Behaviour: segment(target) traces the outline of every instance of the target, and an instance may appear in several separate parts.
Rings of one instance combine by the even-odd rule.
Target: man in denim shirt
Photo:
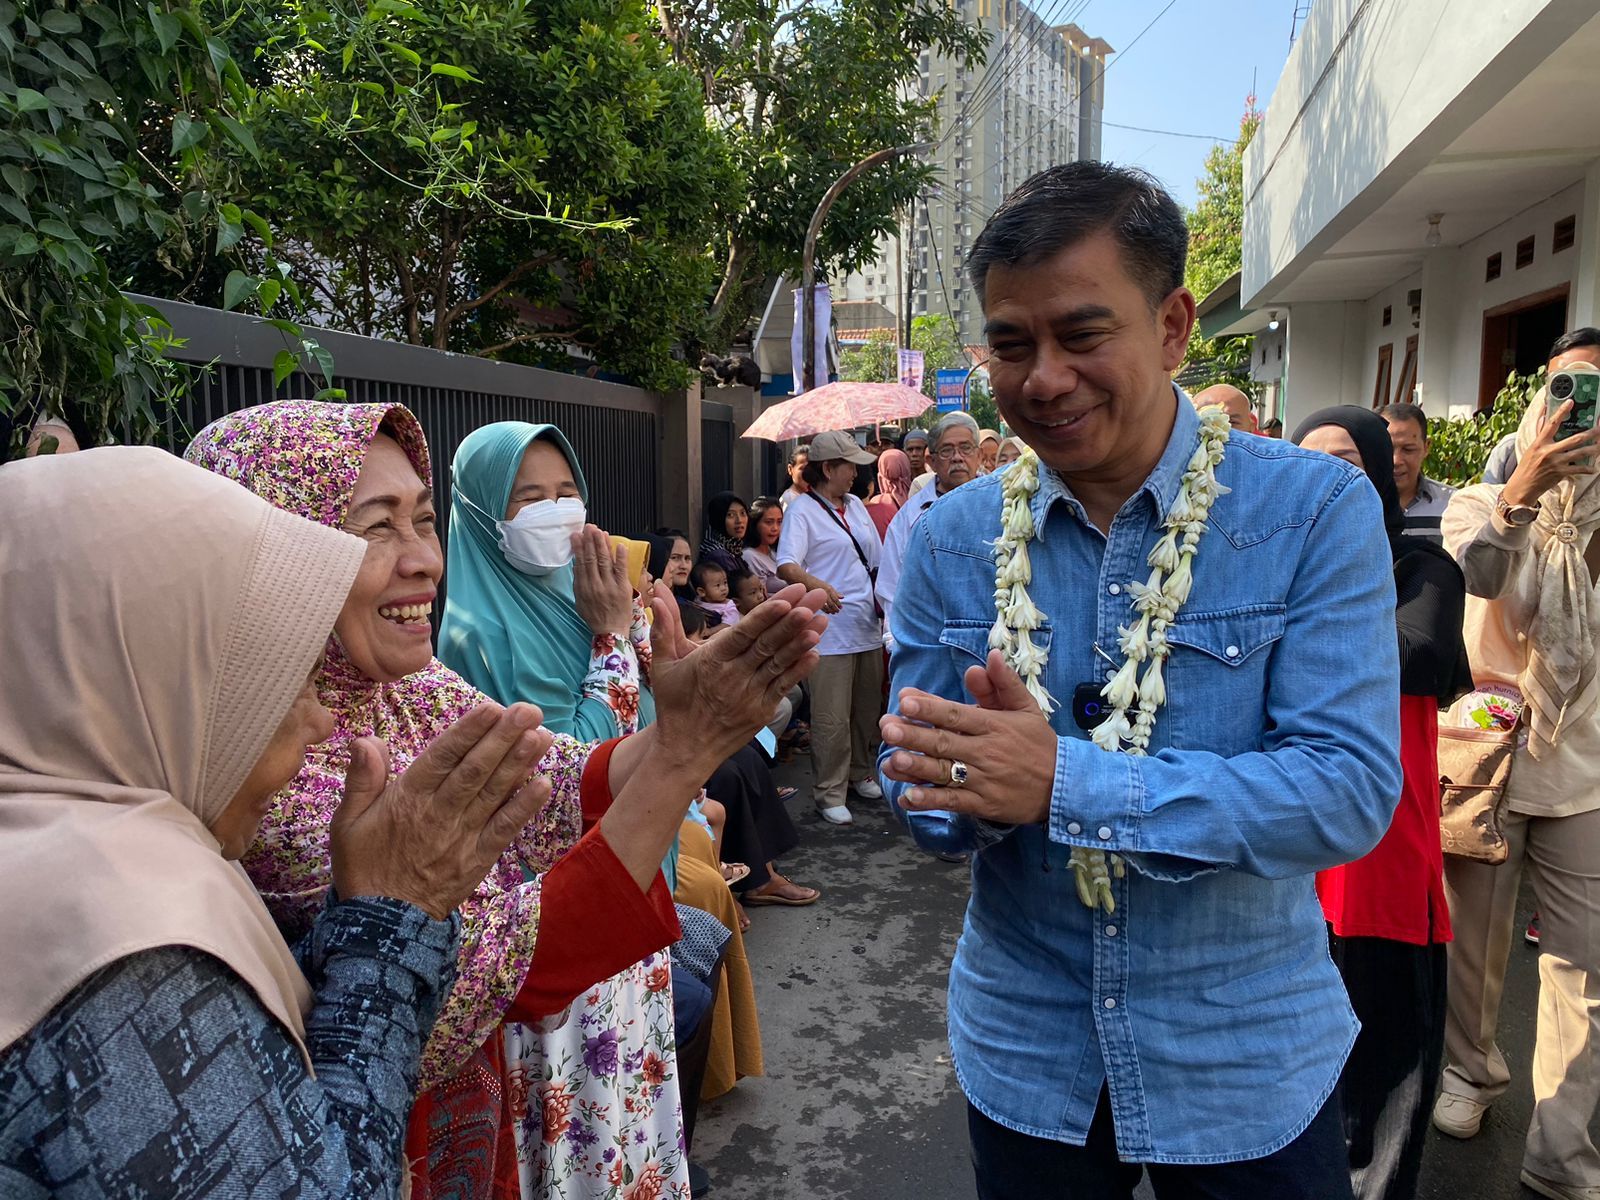
[[[1312,873],[1364,855],[1387,829],[1398,794],[1398,672],[1391,565],[1377,493],[1358,469],[1274,439],[1234,436],[1216,473],[1224,487],[1194,559],[1194,586],[1170,630],[1166,705],[1158,710],[1148,758],[1099,750],[1073,717],[1119,664],[1118,627],[1135,623],[1130,598],[1199,439],[1199,416],[1171,381],[1194,324],[1194,298],[1182,285],[1188,231],[1172,198],[1141,173],[1080,161],[1036,175],[1005,202],[978,239],[968,269],[985,308],[991,380],[1003,417],[1041,459],[1030,594],[1047,621],[1033,638],[1049,651],[1043,682],[1061,706],[1048,720],[989,645],[1004,475],[979,478],[932,507],[913,531],[893,617],[893,684],[881,767],[889,795],[926,849],[975,851],[972,897],[950,977],[949,1023],[955,1069],[966,1096],[979,1195],[986,1200],[1129,1197],[1147,1163],[1157,1195],[1325,1200],[1351,1194],[1334,1086],[1357,1029],[1328,949]],[[1081,904],[1068,862],[1073,847],[1101,849],[1125,860],[1112,914]]]

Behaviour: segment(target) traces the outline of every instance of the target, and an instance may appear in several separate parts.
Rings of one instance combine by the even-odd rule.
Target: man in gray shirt
[[[1455,489],[1426,477],[1421,470],[1428,451],[1427,418],[1421,407],[1407,403],[1388,405],[1380,412],[1388,424],[1392,442],[1394,475],[1405,517],[1405,534],[1423,537],[1441,545],[1440,521]]]

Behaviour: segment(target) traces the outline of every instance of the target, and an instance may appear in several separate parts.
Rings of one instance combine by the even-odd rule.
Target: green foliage
[[[1260,125],[1260,115],[1254,108],[1254,97],[1249,98],[1234,145],[1215,144],[1205,159],[1205,171],[1198,181],[1199,201],[1187,215],[1191,241],[1184,282],[1197,299],[1202,299],[1241,267],[1244,194],[1242,167],[1244,151]],[[1259,388],[1250,377],[1250,360],[1254,339],[1248,336],[1208,339],[1193,337],[1182,369],[1186,384],[1193,390],[1216,383],[1230,383],[1253,395]]]
[[[699,77],[706,106],[726,135],[744,190],[740,197],[722,205],[717,247],[723,267],[712,310],[724,343],[748,322],[758,289],[780,272],[798,278],[805,231],[822,195],[846,169],[872,152],[932,138],[935,104],[919,96],[918,57],[929,46],[982,64],[987,38],[946,0],[668,0],[656,6],[663,34],[677,57]],[[878,237],[895,229],[895,216],[932,178],[933,168],[910,158],[879,166],[850,185],[830,211],[815,253],[820,275],[852,271],[875,255]]]
[[[188,384],[188,371],[164,356],[175,345],[171,329],[155,310],[128,301],[110,264],[115,248],[132,240],[161,246],[216,237],[219,254],[233,250],[246,224],[261,229],[258,260],[270,274],[240,274],[230,287],[232,305],[292,303],[297,294],[271,255],[270,232],[255,212],[220,201],[214,148],[225,145],[251,155],[255,142],[239,117],[250,90],[232,56],[192,0],[66,2],[0,0],[0,211],[0,412],[72,417],[98,441],[124,434],[140,441],[159,430],[162,409]],[[150,140],[164,146],[165,169],[143,153]]]
[[[677,349],[698,334],[717,268],[709,253],[719,207],[743,196],[720,134],[708,126],[695,79],[671,61],[641,0],[567,0],[555,5],[520,0],[450,0],[425,6],[386,0],[348,9],[316,0],[277,5],[256,4],[233,31],[235,52],[259,62],[263,80],[247,116],[262,156],[243,165],[258,206],[285,235],[281,249],[313,283],[315,308],[340,328],[448,349],[536,361],[580,345],[602,366],[650,386],[677,386],[687,377]]]
[[[939,314],[913,317],[909,349],[923,351],[925,369],[922,389],[932,405],[936,398],[937,370],[967,369],[969,363],[955,324],[949,317]],[[841,380],[867,382],[891,382],[898,379],[898,346],[887,334],[879,333],[858,347],[841,354],[839,373]],[[931,408],[910,423],[931,429],[939,414]]]
[[[1490,453],[1503,438],[1516,431],[1528,406],[1544,384],[1545,370],[1541,368],[1529,375],[1510,374],[1489,411],[1462,418],[1430,417],[1428,421],[1429,450],[1422,469],[1427,476],[1455,487],[1466,486],[1480,481]]]

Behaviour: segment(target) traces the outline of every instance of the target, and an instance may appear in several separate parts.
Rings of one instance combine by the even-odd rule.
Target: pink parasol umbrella
[[[776,441],[803,437],[830,430],[848,430],[857,426],[917,416],[933,404],[922,392],[897,383],[833,382],[776,405],[762,413],[741,436]]]

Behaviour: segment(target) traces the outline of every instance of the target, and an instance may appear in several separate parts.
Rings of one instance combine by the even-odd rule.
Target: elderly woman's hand
[[[820,659],[815,649],[828,620],[820,611],[826,599],[823,593],[792,584],[747,614],[724,635],[697,646],[685,636],[675,600],[665,585],[657,584],[651,604],[654,612],[652,685],[656,700],[661,739],[697,744],[718,762],[734,752],[767,723],[786,692],[810,673]]]
[[[474,891],[507,846],[549,798],[549,783],[528,776],[552,743],[552,735],[539,727],[543,716],[535,705],[483,703],[446,730],[399,776],[390,778],[387,748],[377,738],[363,738],[354,743],[343,803],[331,823],[333,885],[341,898],[376,894],[405,901],[442,920]]]
[[[627,549],[621,545],[614,549],[607,534],[592,523],[572,537],[574,552],[574,602],[579,614],[596,637],[608,634],[626,637],[632,624],[634,591],[628,576]]]

